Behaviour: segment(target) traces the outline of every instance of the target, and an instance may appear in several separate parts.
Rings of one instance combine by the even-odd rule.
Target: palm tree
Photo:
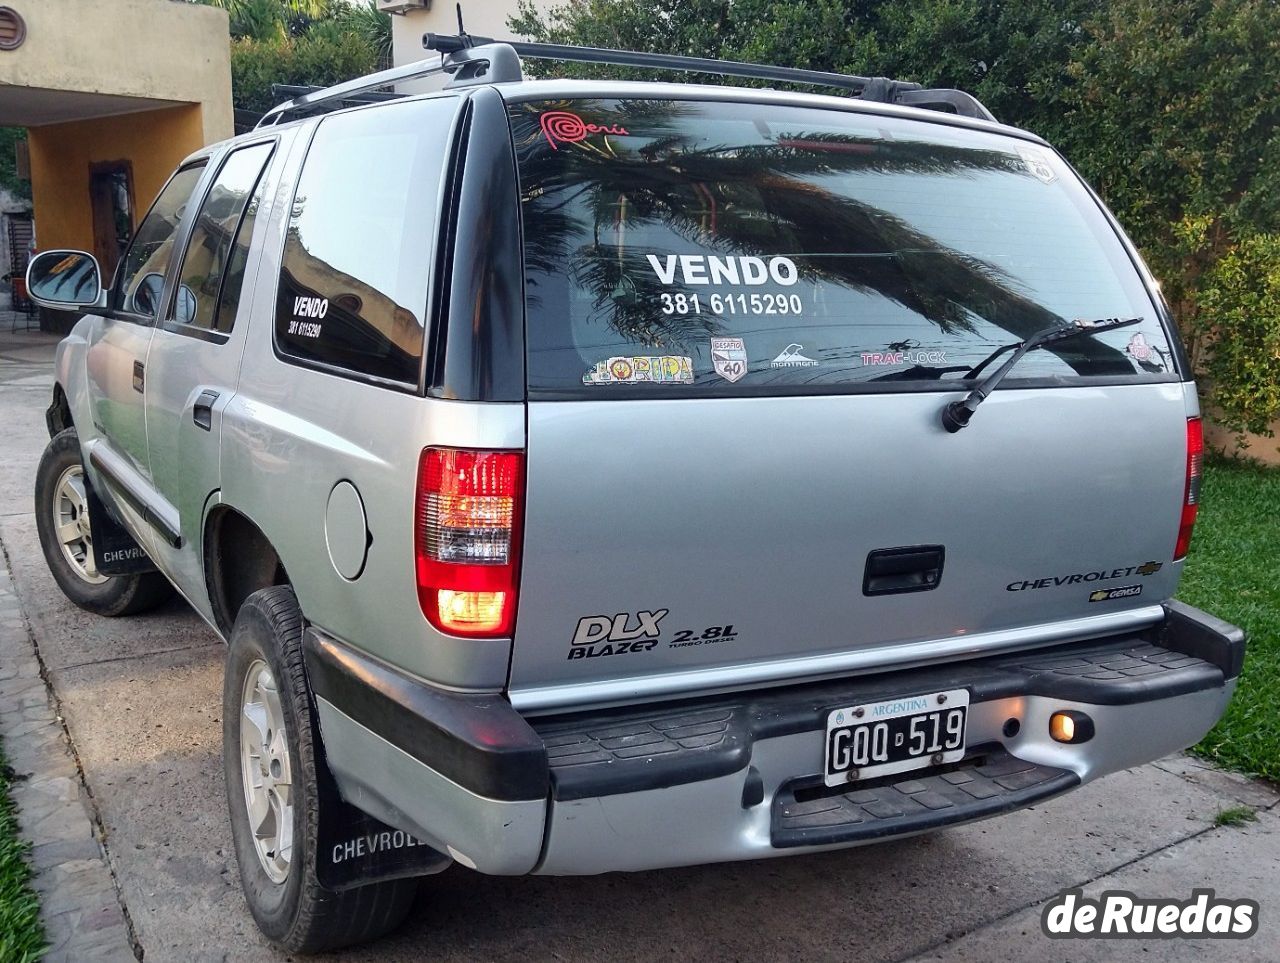
[[[289,34],[304,32],[312,22],[333,16],[336,12],[333,0],[195,0],[227,11],[231,20],[231,35],[237,38],[250,38],[259,40],[280,39]]]

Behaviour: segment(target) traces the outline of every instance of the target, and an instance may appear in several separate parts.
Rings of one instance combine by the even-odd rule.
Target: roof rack
[[[277,124],[288,117],[332,110],[351,103],[394,96],[382,90],[396,83],[446,73],[453,75],[447,87],[518,82],[524,79],[519,57],[703,73],[835,88],[853,92],[862,100],[935,109],[993,122],[996,118],[972,95],[955,89],[926,89],[912,82],[715,59],[578,46],[517,41],[499,41],[467,34],[447,35],[428,33],[423,38],[423,46],[442,55],[374,74],[322,90],[309,91],[270,110],[258,126]]]

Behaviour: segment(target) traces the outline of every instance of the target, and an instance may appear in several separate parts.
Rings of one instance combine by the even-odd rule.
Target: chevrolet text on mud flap
[[[1035,135],[1001,125],[968,94],[837,76],[844,97],[711,85],[523,81],[521,56],[659,66],[647,55],[427,35],[439,57],[280,105],[250,135],[203,149],[178,167],[108,280],[87,252],[45,252],[31,259],[27,290],[42,305],[82,315],[60,347],[34,506],[44,559],[69,600],[104,617],[142,613],[180,592],[227,642],[221,720],[227,809],[246,906],[267,939],[290,954],[326,951],[386,933],[414,910],[417,879],[456,863],[487,875],[580,875],[754,859],[852,847],[1019,810],[1198,742],[1223,713],[1244,660],[1243,632],[1174,599],[1198,509],[1203,443],[1196,392],[1173,323],[1131,246],[1071,166]],[[445,89],[392,99],[362,95],[439,73]],[[956,438],[938,416],[956,402],[969,415],[989,390],[991,406]],[[760,80],[821,84],[824,75],[733,65]],[[1143,565],[1101,569],[1094,558],[1151,559]],[[63,302],[70,272],[84,303]],[[1054,324],[1104,314],[1124,322]]]
[[[331,855],[332,863],[337,864],[349,859],[402,849],[423,846],[428,844],[400,830],[384,831],[363,835],[333,845]]]

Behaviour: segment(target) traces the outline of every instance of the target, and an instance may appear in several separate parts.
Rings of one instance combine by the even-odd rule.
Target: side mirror
[[[145,275],[137,283],[131,296],[132,308],[137,313],[154,316],[158,315],[158,310],[164,286],[164,276],[159,273],[153,272]]]
[[[192,289],[186,284],[181,284],[176,297],[174,309],[175,320],[183,324],[190,324],[195,320],[198,307],[198,299]]]
[[[84,252],[65,250],[42,252],[34,257],[28,266],[26,278],[27,294],[34,302],[43,307],[66,310],[104,308],[106,304],[106,293],[103,289],[101,271],[96,258]]]

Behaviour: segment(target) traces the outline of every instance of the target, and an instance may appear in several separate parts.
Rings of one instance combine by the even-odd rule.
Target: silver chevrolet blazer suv
[[[427,35],[428,59],[328,89],[297,93],[248,133],[190,156],[161,191],[110,278],[88,253],[50,250],[32,260],[28,288],[40,304],[80,315],[60,348],[35,501],[43,555],[70,602],[107,617],[140,614],[178,592],[226,641],[223,752],[230,825],[247,905],[264,935],[288,952],[324,951],[386,934],[410,912],[420,880],[455,863],[485,874],[595,874],[815,853],[936,830],[1018,810],[1196,743],[1223,714],[1243,664],[1244,632],[1173,599],[1196,522],[1203,455],[1200,410],[1187,359],[1158,286],[1113,217],[1066,161],[1036,135],[999,124],[973,96],[900,81],[670,56],[458,36]],[[530,57],[715,74],[746,86],[524,78]],[[435,75],[442,88],[409,96],[391,88]]]

